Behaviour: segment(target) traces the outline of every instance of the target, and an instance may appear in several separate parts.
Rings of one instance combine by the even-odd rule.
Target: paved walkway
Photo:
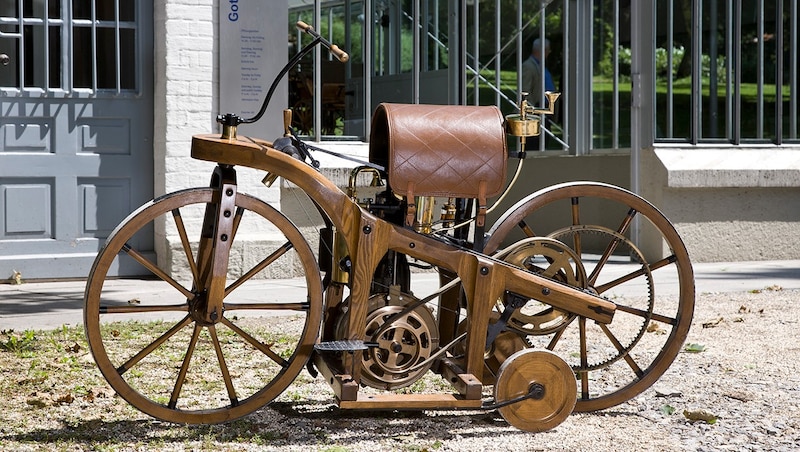
[[[36,282],[19,284],[0,284],[0,330],[13,329],[19,331],[27,329],[47,329],[82,323],[82,311],[85,281],[63,281],[59,282]],[[777,285],[785,289],[800,289],[800,260],[787,261],[772,261],[694,264],[696,290],[698,295],[710,292],[733,292],[757,290]],[[162,281],[131,279],[106,281],[106,295],[120,301],[168,298],[174,299],[175,290]],[[302,290],[302,280],[262,280],[253,282],[237,290],[237,301],[257,300],[263,302],[266,297],[290,297],[293,291]],[[432,273],[414,274],[412,286],[417,293],[426,290],[422,296],[433,291],[437,286],[437,276]],[[616,267],[620,273],[625,272],[627,264],[616,263]],[[671,285],[662,285],[656,280],[656,291]]]

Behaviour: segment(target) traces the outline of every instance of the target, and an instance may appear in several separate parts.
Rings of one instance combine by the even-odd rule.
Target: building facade
[[[207,183],[212,165],[189,157],[191,135],[217,131],[217,113],[251,111],[248,96],[260,96],[288,58],[309,40],[293,26],[302,19],[351,54],[350,63],[340,64],[321,48],[289,72],[264,119],[242,132],[271,140],[281,134],[280,109],[293,107],[296,130],[325,147],[366,159],[371,112],[379,102],[497,105],[506,113],[513,112],[520,98],[521,68],[535,38],[548,38],[553,50],[543,59],[562,95],[555,118],[546,127],[547,137],[527,152],[526,173],[509,198],[514,200],[549,184],[572,180],[601,180],[629,188],[657,204],[678,227],[694,261],[800,259],[798,224],[800,220],[800,167],[798,1],[622,0],[331,0],[170,0],[165,2],[109,0],[10,0],[0,5],[0,278],[12,277],[15,271],[29,278],[85,277],[103,240],[128,213],[154,196]],[[315,225],[290,187],[263,188],[258,172],[241,170],[239,185],[291,215],[301,228]],[[155,230],[138,247],[163,258],[174,241],[168,232]],[[322,161],[330,176],[344,178],[350,162],[327,158]]]

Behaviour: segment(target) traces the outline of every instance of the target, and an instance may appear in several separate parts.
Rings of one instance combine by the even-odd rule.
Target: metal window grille
[[[136,62],[138,34],[137,29],[136,2],[121,0],[77,0],[73,1],[47,0],[36,2],[21,0],[5,0],[0,8],[0,53],[4,55],[4,69],[0,74],[0,89],[24,90],[28,92],[104,92],[123,93],[137,90],[139,77]]]
[[[734,0],[730,1],[696,0],[689,2],[677,0],[659,0],[657,5],[658,17],[662,18],[656,38],[656,54],[665,55],[665,65],[657,69],[656,141],[667,142],[750,144],[757,143],[780,144],[798,139],[798,61],[800,54],[798,43],[798,0]]]

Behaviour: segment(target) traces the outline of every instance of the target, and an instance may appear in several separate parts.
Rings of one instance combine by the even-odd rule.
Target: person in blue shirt
[[[530,104],[534,105],[540,108],[546,107],[542,103],[543,96],[542,89],[542,73],[544,73],[544,90],[554,92],[556,91],[552,76],[548,69],[542,64],[543,54],[545,61],[551,50],[549,39],[542,40],[537,37],[533,42],[531,54],[522,64],[522,80],[520,89],[529,93],[528,99]]]
[[[527,98],[528,104],[538,108],[547,108],[547,100],[543,97],[542,87],[543,83],[542,78],[544,75],[544,91],[556,92],[556,90],[552,76],[550,72],[546,67],[546,60],[551,50],[550,41],[547,39],[542,40],[537,37],[533,42],[531,54],[522,64],[522,78],[520,88],[521,91],[530,93]],[[544,136],[544,130],[538,138],[533,137],[527,140],[525,148],[529,150],[538,150],[543,146]],[[545,121],[552,121],[552,117],[547,117]]]

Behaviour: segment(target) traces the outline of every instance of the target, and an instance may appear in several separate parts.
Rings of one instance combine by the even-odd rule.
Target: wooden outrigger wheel
[[[576,404],[577,388],[573,371],[568,364],[554,353],[544,350],[524,349],[509,357],[500,367],[494,389],[495,403],[499,405],[523,398],[523,399],[498,408],[503,418],[513,426],[522,430],[532,432],[539,432],[551,429],[565,420],[572,412]]]

